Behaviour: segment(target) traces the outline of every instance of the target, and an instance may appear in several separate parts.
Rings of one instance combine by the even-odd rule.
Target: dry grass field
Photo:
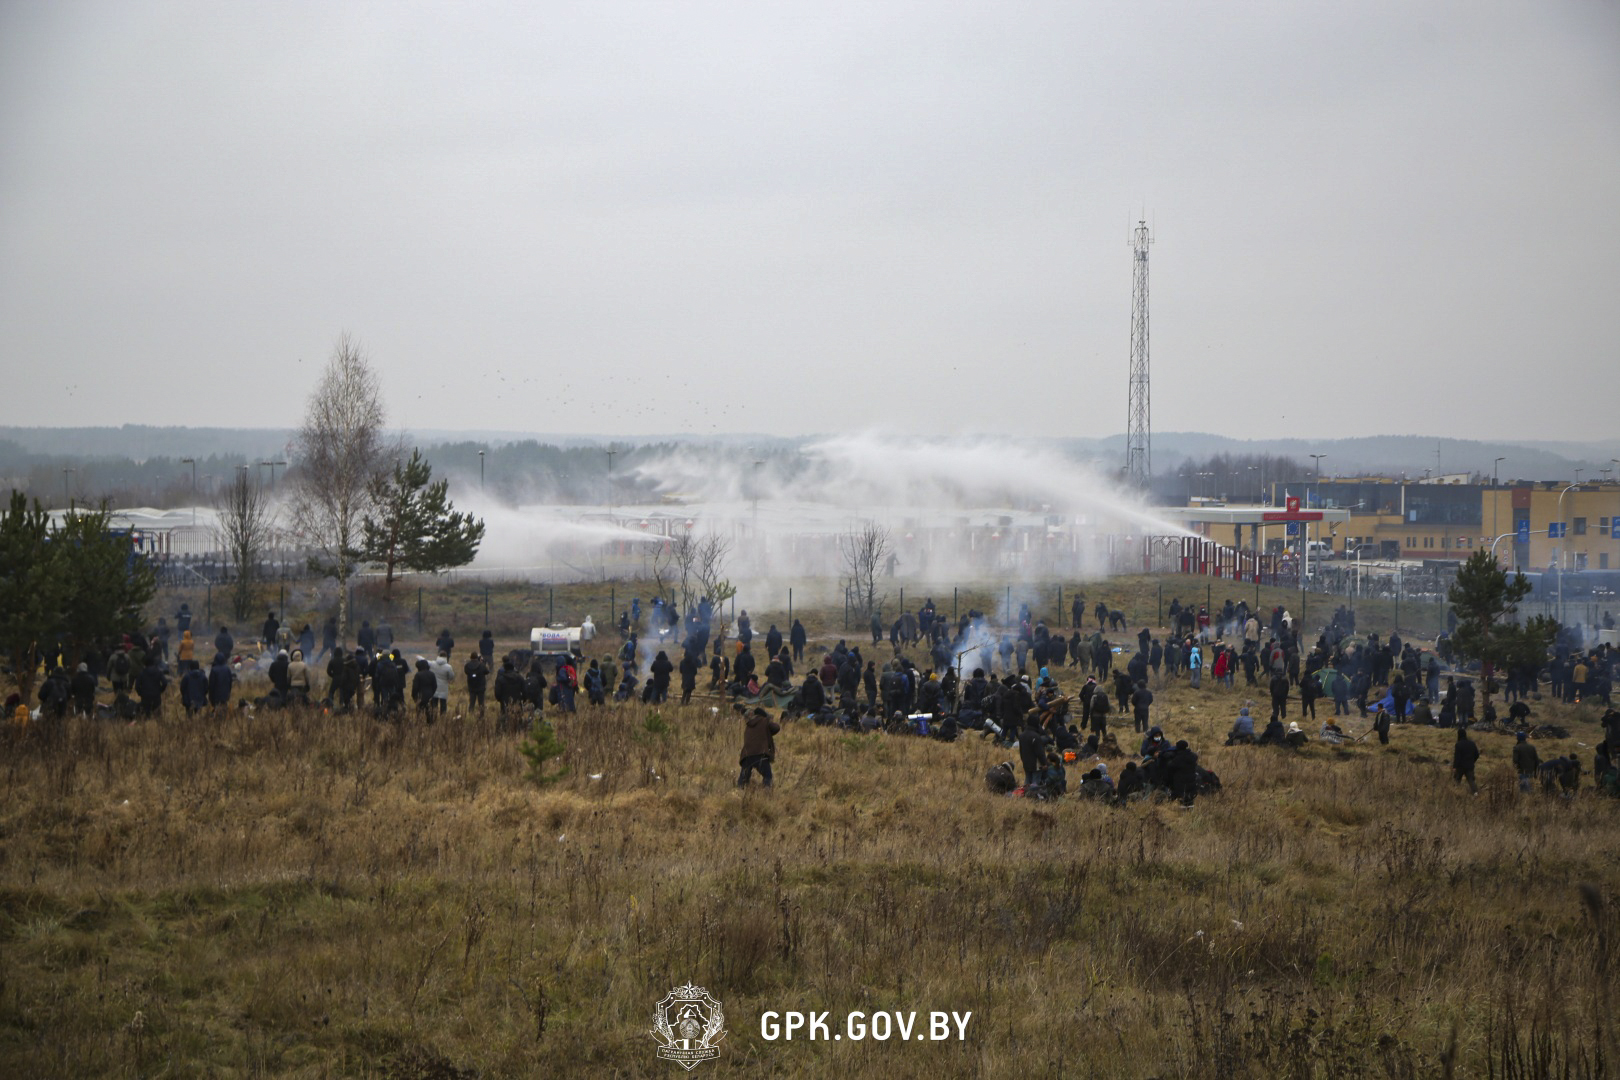
[[[186,720],[171,700],[159,721],[134,725],[72,721],[58,738],[16,737],[6,747],[0,799],[0,1074],[22,1077],[475,1077],[688,1075],[653,1053],[652,1007],[672,987],[690,980],[723,1002],[729,1035],[695,1076],[1598,1077],[1619,1065],[1611,953],[1620,924],[1620,805],[1584,790],[1576,800],[1519,795],[1508,768],[1509,736],[1482,733],[1479,797],[1450,782],[1451,732],[1396,726],[1391,742],[1286,750],[1220,745],[1245,691],[1162,686],[1154,720],[1192,744],[1225,787],[1187,811],[1170,804],[1031,803],[986,792],[985,768],[1015,754],[970,735],[953,744],[789,724],[779,736],[775,790],[735,788],[741,723],[712,698],[681,706],[590,708],[558,721],[567,776],[543,788],[528,781],[515,738],[461,712],[430,726],[310,713]],[[765,1041],[760,1014],[788,1009],[846,1011],[972,1011],[965,1041]],[[1541,754],[1567,749],[1589,765],[1596,712],[1547,705],[1537,712],[1572,731]],[[1155,582],[1109,583],[1141,606]]]

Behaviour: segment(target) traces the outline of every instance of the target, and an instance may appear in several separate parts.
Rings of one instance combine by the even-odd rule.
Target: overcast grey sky
[[[1300,436],[1383,433],[1594,439],[1614,433],[1620,326],[1620,6],[1613,0],[1307,3],[406,4],[12,3],[0,4],[0,344],[14,423],[293,425],[339,330],[358,335],[385,376],[390,419],[402,426],[554,432],[834,432],[865,427],[1103,435],[1125,429],[1131,281],[1128,228],[1145,207],[1152,224],[1154,428]]]

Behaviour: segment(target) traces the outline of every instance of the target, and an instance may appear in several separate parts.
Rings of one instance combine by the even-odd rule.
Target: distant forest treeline
[[[0,491],[20,488],[54,508],[73,502],[169,508],[192,504],[194,472],[197,503],[210,505],[217,490],[244,465],[268,484],[283,482],[291,459],[292,432],[272,429],[192,428],[127,425],[116,428],[37,428],[0,426]],[[404,435],[406,447],[419,446],[438,476],[450,479],[453,497],[467,500],[482,488],[494,499],[507,503],[545,502],[586,505],[647,502],[659,495],[655,480],[639,468],[679,452],[687,470],[760,462],[777,484],[789,484],[803,472],[805,439],[732,435],[709,439],[660,436],[643,443],[566,436],[552,440],[496,434],[481,440],[456,432]],[[1334,440],[1241,440],[1201,432],[1155,435],[1150,501],[1168,506],[1198,495],[1244,502],[1259,495],[1262,484],[1299,482],[1315,477],[1310,454],[1324,453],[1323,477],[1377,473],[1418,477],[1433,469],[1489,477],[1494,458],[1501,456],[1501,479],[1569,477],[1577,466],[1594,480],[1609,461],[1596,455],[1607,447],[1569,443],[1567,458],[1551,444],[1523,445],[1396,435]],[[1103,474],[1120,468],[1124,439],[1117,437],[1046,439],[1044,443],[1074,460],[1092,462]]]
[[[465,498],[483,489],[495,500],[511,504],[541,502],[587,505],[654,501],[659,493],[652,477],[636,474],[639,467],[675,452],[674,443],[598,446],[560,446],[533,439],[494,445],[465,441],[420,446],[436,476],[450,479],[453,497]],[[64,438],[61,451],[27,448],[15,439],[0,438],[0,490],[20,489],[52,508],[107,501],[114,507],[172,508],[193,505],[193,454],[160,453],[142,458],[106,451],[105,442],[80,449],[78,440]],[[196,503],[209,506],[239,468],[246,467],[266,486],[285,483],[290,459],[284,447],[270,456],[236,450],[197,454],[195,465]],[[795,457],[797,452],[774,446],[757,454],[773,459]],[[609,491],[610,448],[612,487]]]

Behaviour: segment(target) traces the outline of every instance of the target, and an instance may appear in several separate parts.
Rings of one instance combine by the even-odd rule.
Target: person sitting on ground
[[[1160,726],[1153,726],[1147,732],[1141,742],[1138,753],[1138,757],[1147,757],[1155,755],[1168,744]]]
[[[1318,736],[1325,742],[1331,745],[1339,745],[1344,741],[1345,733],[1332,719],[1323,722]],[[1290,725],[1292,730],[1298,725]]]
[[[1286,733],[1281,720],[1274,719],[1269,721],[1261,734],[1256,741],[1257,745],[1284,745]]]
[[[1096,767],[1085,774],[1077,792],[1079,797],[1089,799],[1107,799],[1115,794],[1113,786],[1104,780],[1102,771]]]
[[[1012,762],[1008,761],[992,767],[986,774],[986,787],[994,794],[1005,795],[1011,794],[1017,787],[1016,775]]]
[[[1117,802],[1123,803],[1134,798],[1143,798],[1145,788],[1144,777],[1136,762],[1132,761],[1127,763],[1119,779],[1115,795]]]
[[[1169,761],[1169,770],[1172,794],[1180,800],[1182,807],[1192,807],[1198,792],[1198,754],[1191,750],[1188,740],[1178,740]]]
[[[1229,734],[1225,746],[1254,744],[1255,738],[1253,720],[1249,708],[1245,705],[1241,710]]]
[[[1435,720],[1430,703],[1426,697],[1419,697],[1413,705],[1409,723],[1431,726],[1435,725]]]
[[[1058,755],[1048,753],[1046,758],[1044,767],[1038,772],[1033,783],[1026,787],[1025,796],[1041,800],[1055,800],[1066,794],[1066,770]]]

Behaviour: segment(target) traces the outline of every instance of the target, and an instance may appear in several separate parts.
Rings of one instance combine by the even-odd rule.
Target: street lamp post
[[[480,460],[480,488],[481,494],[485,489],[485,451],[481,449],[477,452]]]
[[[1508,458],[1498,458],[1490,464],[1490,531],[1497,532],[1497,504],[1503,500],[1497,493],[1497,466],[1502,464]],[[1489,553],[1495,556],[1495,550]]]
[[[1315,481],[1317,505],[1321,506],[1320,489],[1320,463],[1321,459],[1327,456],[1326,454],[1310,454],[1309,456],[1313,458],[1315,470]]]
[[[1563,586],[1565,570],[1565,557],[1568,545],[1567,526],[1563,519],[1562,506],[1565,494],[1579,486],[1578,481],[1568,486],[1560,492],[1558,502],[1558,518],[1560,529],[1560,538],[1563,542],[1555,552],[1558,576],[1558,590],[1557,599],[1559,611],[1559,622],[1562,623],[1564,619]]]
[[[609,514],[611,514],[613,503],[613,468],[614,456],[619,452],[615,449],[611,448],[605,451],[607,457],[608,467],[608,478],[607,505]]]
[[[78,472],[73,468],[64,468],[64,496],[69,499],[69,510],[73,509],[73,500],[70,488],[69,475]]]

